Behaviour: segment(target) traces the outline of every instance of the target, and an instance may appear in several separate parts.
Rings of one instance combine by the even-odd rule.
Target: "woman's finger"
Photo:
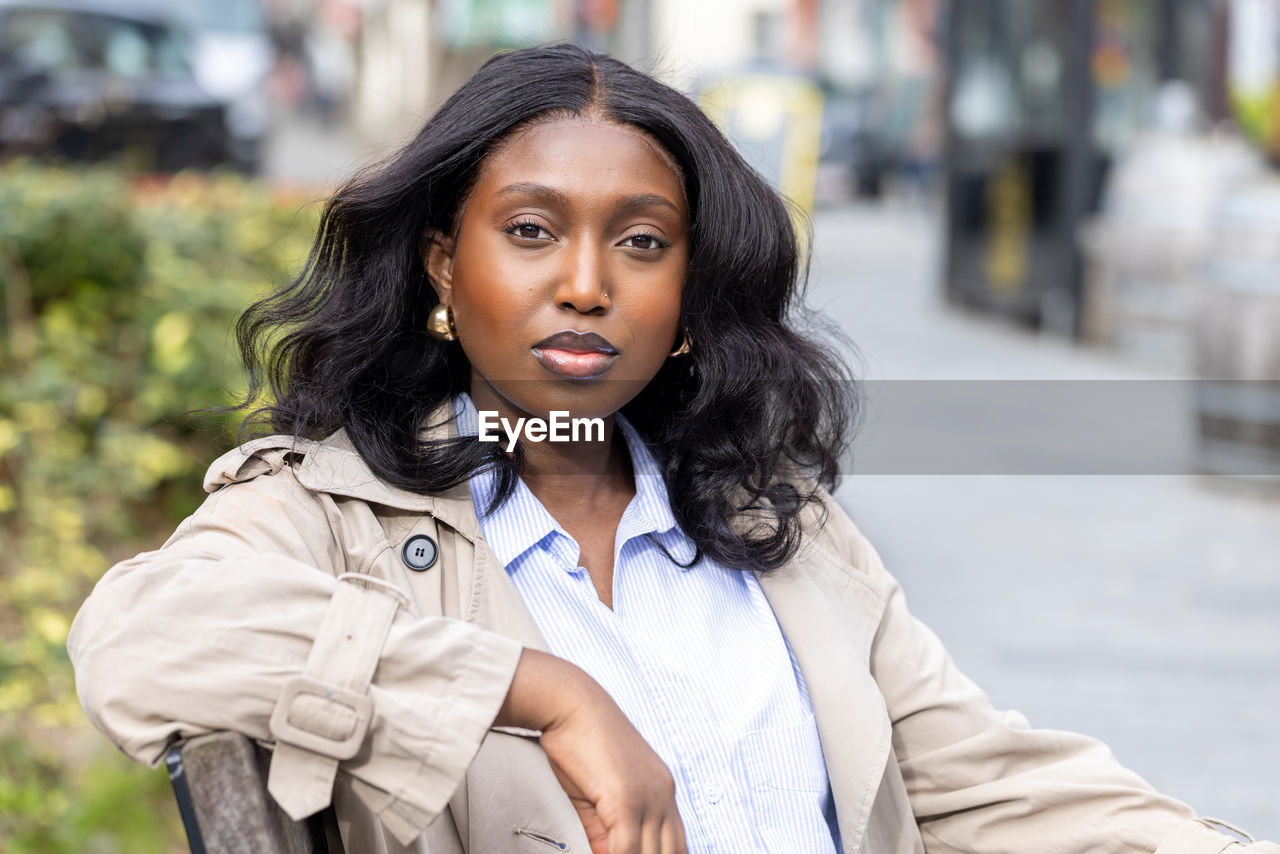
[[[664,824],[661,813],[656,816],[648,818],[641,827],[641,844],[640,849],[643,854],[662,854],[663,850],[662,836]]]
[[[632,814],[609,829],[609,854],[641,854],[641,842],[639,816]]]
[[[677,837],[677,843],[676,854],[689,854],[689,847],[687,841],[682,818],[677,810],[674,814],[674,821]]]
[[[685,841],[683,828],[677,812],[662,824],[660,854],[688,854],[688,849]]]

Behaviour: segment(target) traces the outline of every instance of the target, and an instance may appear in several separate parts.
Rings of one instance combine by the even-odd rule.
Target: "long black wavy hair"
[[[839,353],[789,326],[807,267],[787,206],[687,97],[618,61],[568,44],[495,55],[448,100],[407,145],[378,165],[352,178],[327,202],[307,264],[290,286],[248,308],[236,328],[250,383],[243,409],[272,399],[251,412],[246,424],[307,438],[322,438],[341,428],[379,478],[419,493],[444,491],[490,465],[499,475],[499,502],[508,498],[516,482],[523,455],[506,456],[499,443],[480,443],[470,436],[426,443],[418,435],[430,413],[469,387],[470,367],[459,344],[433,340],[426,331],[428,313],[439,300],[423,273],[423,234],[453,232],[461,204],[489,150],[515,130],[543,118],[586,115],[640,128],[661,144],[681,168],[691,216],[690,255],[680,320],[694,342],[691,356],[671,359],[623,412],[649,443],[664,472],[674,516],[701,552],[731,568],[769,570],[784,563],[799,547],[801,509],[817,500],[817,487],[833,485],[858,409],[857,390]]]

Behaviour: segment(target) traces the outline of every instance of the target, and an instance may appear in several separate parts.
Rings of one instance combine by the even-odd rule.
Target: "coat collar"
[[[417,493],[388,484],[376,476],[354,447],[345,431],[340,430],[324,440],[314,443],[296,469],[297,481],[309,489],[357,499],[406,511],[427,513],[473,542],[480,536],[480,528],[467,483],[463,482],[442,493],[428,495]],[[457,435],[451,406],[447,402],[433,411],[419,435],[420,440],[451,438]]]

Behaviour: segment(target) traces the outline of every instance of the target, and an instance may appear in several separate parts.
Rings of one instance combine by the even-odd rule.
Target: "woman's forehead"
[[[687,214],[687,203],[682,171],[670,153],[655,139],[641,128],[594,116],[573,116],[537,120],[509,134],[486,157],[477,176],[475,187],[493,191],[515,180],[524,183],[548,183],[587,187],[631,184],[671,196],[671,201]]]

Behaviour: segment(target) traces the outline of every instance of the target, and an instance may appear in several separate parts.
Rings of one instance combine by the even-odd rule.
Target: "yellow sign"
[[[1026,167],[1015,159],[1009,159],[988,180],[986,198],[986,234],[987,242],[984,263],[987,280],[991,291],[999,296],[1010,297],[1020,292],[1026,283],[1032,224],[1030,181]]]
[[[738,149],[745,159],[780,192],[807,213],[812,211],[816,186],[823,106],[823,96],[819,87],[805,78],[771,73],[725,74],[716,84],[700,92],[700,105]]]

